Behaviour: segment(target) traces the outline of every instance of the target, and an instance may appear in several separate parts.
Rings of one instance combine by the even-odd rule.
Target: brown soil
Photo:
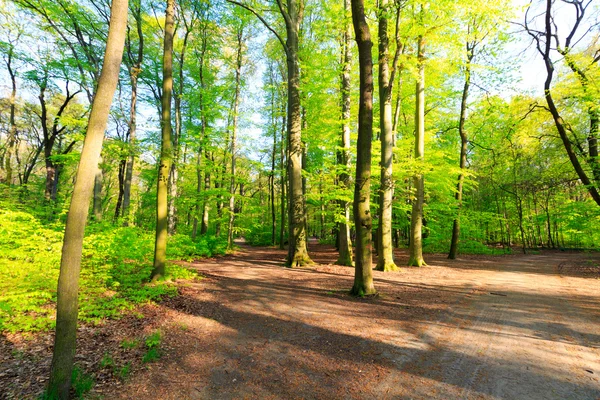
[[[145,309],[146,319],[132,317],[80,333],[80,362],[87,362],[99,381],[90,396],[117,399],[446,399],[600,399],[600,283],[597,272],[600,257],[596,254],[545,252],[539,255],[473,256],[450,260],[441,255],[426,256],[429,266],[421,268],[403,268],[400,273],[374,273],[378,297],[359,299],[346,295],[353,281],[353,268],[331,265],[337,256],[331,247],[311,244],[311,255],[318,264],[304,269],[283,268],[285,252],[269,248],[242,247],[236,255],[189,264],[207,278],[181,287],[181,295]],[[27,369],[31,362],[16,363],[16,357],[1,353],[21,354],[15,349],[28,347],[15,338],[6,338],[0,342],[0,399],[7,374],[33,388],[41,386],[47,368],[50,341],[45,339],[46,350],[37,353],[39,369]],[[153,363],[140,364],[140,355],[119,346],[124,338],[141,337],[158,328],[162,331],[161,358]],[[121,363],[132,359],[132,373],[123,381],[97,366],[104,352],[115,355]],[[35,392],[31,388],[18,393],[12,384],[12,395],[18,399]],[[407,263],[407,253],[396,253],[398,266]]]

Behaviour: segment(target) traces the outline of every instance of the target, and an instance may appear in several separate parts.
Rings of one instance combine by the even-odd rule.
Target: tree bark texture
[[[360,76],[360,98],[359,103],[357,155],[354,200],[353,208],[356,233],[356,252],[354,284],[350,294],[357,296],[372,295],[376,293],[372,276],[372,218],[370,209],[371,158],[373,119],[373,64],[371,52],[372,44],[369,28],[366,20],[363,0],[352,0],[352,17],[359,54]]]
[[[422,228],[424,197],[424,174],[420,171],[413,176],[413,184],[415,191],[415,197],[412,204],[411,223],[408,266],[421,266],[425,265],[422,250]],[[421,35],[418,40],[418,73],[416,85],[416,101],[415,124],[415,159],[419,162],[424,161],[425,117],[425,93],[424,48],[425,46],[424,39]]]
[[[461,142],[460,158],[459,165],[461,171],[459,175],[455,197],[458,209],[457,214],[453,222],[451,244],[448,259],[455,259],[458,253],[458,249],[460,232],[460,214],[462,206],[463,188],[467,158],[467,154],[468,138],[465,130],[465,126],[467,107],[467,103],[471,79],[471,63],[474,56],[474,44],[469,42],[466,47],[467,51],[467,60],[465,68],[465,80],[462,95],[459,122],[459,134]]]
[[[349,189],[351,184],[349,172],[350,168],[350,138],[351,98],[350,94],[351,90],[351,60],[350,47],[351,27],[350,23],[345,22],[345,29],[343,34],[342,49],[341,95],[341,101],[342,111],[341,148],[338,152],[338,165],[343,169],[337,178],[344,188]],[[343,213],[343,221],[338,224],[338,240],[339,256],[336,264],[340,265],[353,266],[353,259],[352,244],[350,230],[350,205],[348,201],[341,199],[339,203]],[[348,17],[351,12],[350,5],[350,0],[344,0],[344,9],[345,17]]]
[[[154,280],[165,275],[167,239],[168,239],[168,184],[171,168],[173,156],[172,131],[171,118],[171,108],[173,85],[173,75],[172,66],[174,27],[174,16],[175,0],[167,0],[167,5],[165,15],[163,62],[162,105],[162,117],[161,122],[162,140],[160,162],[158,171],[157,194],[157,214],[155,244],[153,270],[150,278]]]
[[[393,175],[393,150],[392,91],[393,83],[390,79],[388,24],[387,14],[389,10],[389,0],[379,0],[379,24],[378,28],[379,46],[379,86],[380,108],[381,175],[379,199],[379,227],[377,231],[378,261],[376,269],[382,271],[395,271],[399,268],[395,264],[393,257],[392,228],[392,213],[394,186]]]
[[[282,1],[278,0],[279,7],[285,21],[287,36],[285,49],[286,53],[288,77],[288,116],[287,120],[288,138],[288,178],[289,188],[288,192],[289,202],[288,210],[289,236],[288,254],[286,263],[289,267],[300,266],[312,263],[307,250],[306,213],[303,191],[302,171],[303,144],[301,139],[302,123],[300,91],[299,44],[299,31],[303,16],[304,7],[303,0],[289,0],[285,6]]]
[[[114,93],[116,89],[123,52],[127,22],[128,0],[112,0],[110,23],[102,71],[98,83],[97,91],[94,97],[86,135],[78,168],[72,198],[66,223],[57,293],[57,307],[56,328],[49,384],[47,391],[47,398],[68,399],[69,395],[75,350],[78,307],[78,292],[83,240],[95,174],[100,156],[104,134]]]

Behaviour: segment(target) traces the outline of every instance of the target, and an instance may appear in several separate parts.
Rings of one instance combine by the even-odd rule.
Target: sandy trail
[[[352,285],[352,268],[329,265],[336,257],[329,247],[313,246],[313,258],[321,264],[308,269],[294,270],[282,268],[284,252],[267,248],[243,248],[234,256],[192,264],[207,278],[184,289],[182,295],[163,304],[164,355],[161,360],[134,376],[125,384],[103,393],[108,398],[207,399],[382,399],[455,399],[600,399],[600,281],[596,278],[558,275],[558,265],[566,260],[584,265],[597,255],[554,253],[497,257],[473,257],[450,261],[440,256],[429,256],[429,267],[390,274],[375,272],[376,286],[382,296],[369,299],[355,299],[344,294]],[[397,261],[400,266],[406,261],[406,255],[398,252]]]

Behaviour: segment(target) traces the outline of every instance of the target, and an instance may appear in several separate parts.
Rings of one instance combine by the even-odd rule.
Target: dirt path
[[[475,257],[449,261],[440,256],[429,256],[430,267],[405,269],[397,274],[375,273],[379,298],[355,299],[344,294],[352,285],[353,268],[328,265],[336,256],[328,247],[312,246],[313,258],[321,264],[309,269],[294,270],[281,268],[285,252],[266,248],[244,248],[234,256],[193,264],[207,278],[184,289],[183,295],[161,305],[164,356],[145,370],[132,376],[124,386],[116,387],[104,393],[106,398],[205,399],[455,399],[600,399],[600,280],[595,278],[559,275],[557,266],[583,266],[591,256],[560,253],[527,256]],[[396,257],[400,266],[406,261],[406,254],[400,253]],[[574,268],[564,268],[566,274]]]

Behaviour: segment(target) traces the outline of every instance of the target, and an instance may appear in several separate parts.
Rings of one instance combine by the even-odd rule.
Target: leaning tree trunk
[[[425,265],[422,252],[422,227],[424,196],[424,180],[423,171],[418,171],[413,178],[413,184],[416,191],[412,206],[409,257],[408,266],[421,266]],[[424,158],[424,129],[425,117],[424,113],[425,99],[424,92],[425,84],[424,61],[424,39],[421,35],[418,40],[418,75],[416,85],[416,101],[415,124],[415,158],[418,162],[422,162]],[[419,166],[420,170],[423,167]]]
[[[468,139],[465,129],[465,125],[468,95],[470,86],[471,76],[471,63],[474,56],[474,45],[471,43],[467,43],[467,62],[465,68],[465,79],[462,96],[459,123],[459,133],[461,141],[461,146],[459,166],[461,171],[458,178],[457,189],[455,196],[458,208],[456,217],[453,222],[451,245],[448,257],[450,259],[455,259],[458,253],[458,249],[460,230],[460,214],[462,206],[463,190],[463,186],[467,161],[467,151]]]
[[[370,210],[371,151],[373,115],[373,65],[371,52],[372,44],[369,28],[365,16],[363,0],[352,0],[352,16],[357,45],[359,52],[360,76],[360,100],[359,107],[357,153],[354,204],[353,208],[356,233],[356,252],[354,284],[350,294],[359,296],[376,294],[372,276],[372,244],[371,240],[372,220]]]
[[[350,91],[351,93],[351,59],[350,48],[351,26],[347,22],[343,35],[342,50],[341,96],[342,112],[342,123],[341,148],[338,152],[338,165],[343,168],[343,172],[339,174],[338,180],[342,184],[344,188],[349,189],[351,184],[349,172],[350,168],[350,136],[351,100]],[[339,233],[338,238],[339,256],[336,262],[339,265],[352,266],[353,262],[352,245],[350,231],[350,205],[348,201],[340,199],[339,203],[343,213],[343,220],[338,225],[338,229]],[[344,10],[345,16],[350,13],[350,0],[344,0]]]
[[[56,330],[50,376],[46,398],[68,399],[71,386],[71,379],[75,352],[78,305],[78,291],[83,239],[93,185],[93,178],[97,168],[113,96],[117,85],[125,38],[127,22],[128,0],[112,0],[111,15],[103,66],[94,98],[75,183],[65,229],[57,294]]]
[[[162,119],[161,123],[162,133],[162,142],[159,168],[158,172],[157,195],[157,215],[155,245],[153,269],[150,277],[154,280],[165,275],[166,254],[168,231],[168,184],[173,155],[171,116],[171,103],[173,87],[172,68],[173,41],[174,31],[174,14],[175,0],[167,0],[167,5],[165,15],[164,48],[163,55],[163,74],[162,99]]]
[[[381,165],[381,181],[379,199],[379,228],[377,232],[378,260],[377,269],[381,271],[395,271],[399,268],[395,264],[393,257],[392,230],[392,208],[394,188],[393,173],[393,149],[392,92],[393,82],[390,81],[389,58],[389,44],[387,14],[389,10],[388,0],[380,0],[379,13],[379,84],[380,106],[380,117]]]
[[[554,3],[552,0],[546,0],[544,42],[545,43],[541,43],[537,32],[530,32],[530,35],[536,37],[538,51],[543,57],[547,73],[546,79],[544,83],[544,91],[547,104],[564,147],[571,163],[580,180],[587,189],[590,195],[597,205],[600,205],[600,192],[597,186],[591,180],[582,166],[576,153],[573,148],[572,143],[568,133],[570,129],[568,123],[564,121],[557,108],[552,95],[551,87],[555,68],[551,55],[555,41],[558,41],[556,29],[552,15],[552,7]],[[576,24],[564,47],[567,51],[570,47],[570,41],[575,37],[576,27],[580,25],[581,18],[583,18],[584,13],[578,11]],[[597,138],[588,138],[588,144],[595,148],[597,153]],[[571,3],[578,6],[581,2],[575,1]],[[600,166],[596,170],[600,178]],[[594,164],[592,164],[592,169],[594,173]],[[563,56],[569,53],[562,53]],[[597,180],[596,184],[600,184]]]

